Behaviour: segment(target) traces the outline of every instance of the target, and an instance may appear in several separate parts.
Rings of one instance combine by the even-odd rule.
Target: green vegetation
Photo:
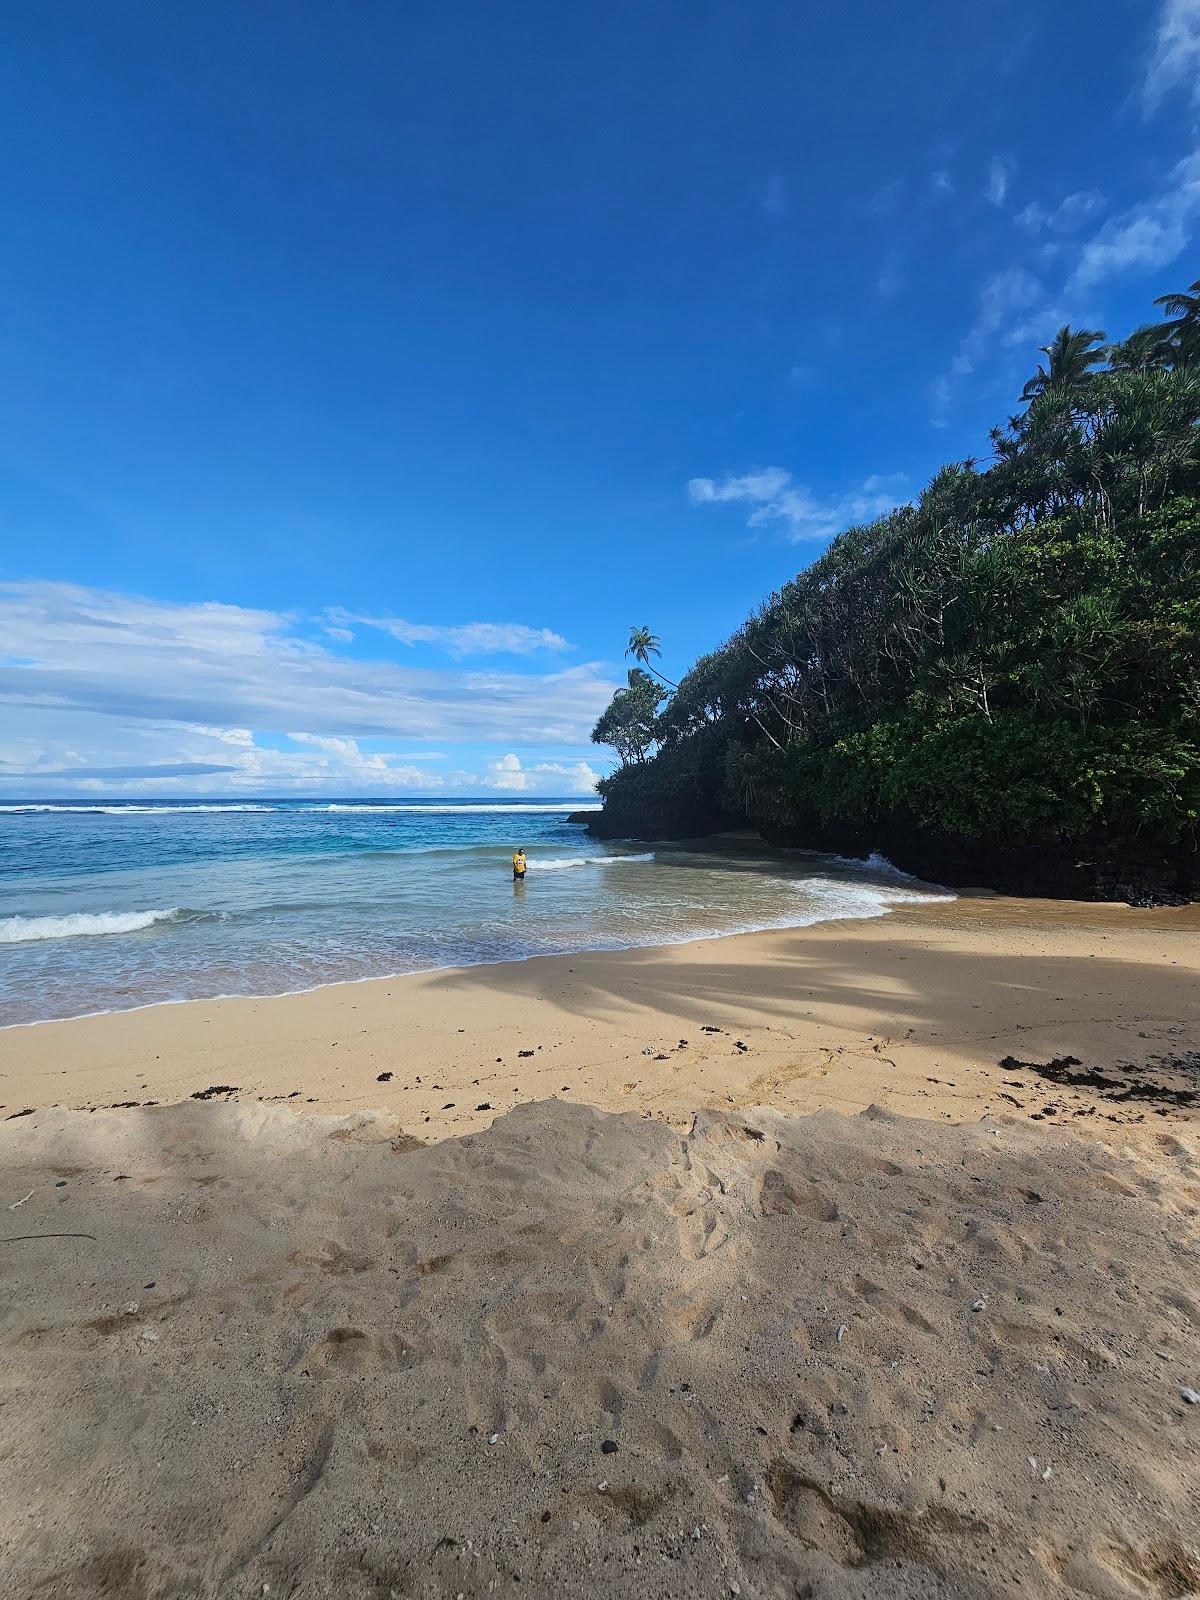
[[[593,741],[611,746],[617,751],[624,769],[644,763],[658,736],[657,715],[666,693],[648,674],[639,668],[633,668],[628,673],[626,687],[618,690],[593,730]]]
[[[914,503],[842,534],[819,559],[771,596],[725,645],[696,662],[669,697],[637,667],[592,734],[617,749],[624,765],[601,784],[607,814],[630,832],[688,831],[702,814],[747,820],[776,835],[825,837],[836,827],[868,834],[882,823],[969,841],[1154,841],[1195,851],[1200,805],[1200,282],[1159,301],[1168,317],[1108,347],[1099,331],[1061,329],[1022,395],[1023,410],[991,434],[991,465],[968,461],[943,468]],[[629,650],[647,667],[659,641],[645,627],[632,632]]]
[[[651,662],[651,657],[661,657],[661,639],[646,626],[631,626],[628,645],[625,652],[626,658],[632,656],[646,669],[671,689],[679,687],[664,676]]]

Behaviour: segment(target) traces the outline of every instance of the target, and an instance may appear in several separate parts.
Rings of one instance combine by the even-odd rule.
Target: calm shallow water
[[[683,941],[711,934],[880,915],[892,905],[945,894],[901,876],[881,861],[866,863],[732,845],[648,846],[597,843],[564,818],[581,803],[518,802],[155,802],[0,807],[0,1023],[10,1024],[192,997],[278,993],[334,981],[558,952]],[[508,858],[518,844],[527,847],[530,869],[524,885],[513,885]]]

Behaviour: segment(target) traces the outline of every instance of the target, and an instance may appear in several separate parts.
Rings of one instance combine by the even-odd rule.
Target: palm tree
[[[1027,402],[1047,392],[1066,392],[1079,387],[1093,368],[1106,358],[1103,346],[1106,336],[1102,331],[1085,329],[1072,331],[1069,325],[1063,325],[1050,344],[1040,348],[1047,358],[1046,366],[1039,365],[1033,376],[1025,385],[1020,399]]]
[[[661,655],[661,639],[652,633],[648,626],[631,626],[625,657],[632,656],[646,669],[672,688],[677,688],[677,685],[663,675],[651,662],[651,656],[657,657]]]
[[[1190,285],[1187,291],[1168,294],[1155,299],[1154,304],[1162,308],[1168,318],[1165,333],[1175,364],[1190,365],[1200,360],[1200,279]]]
[[[1148,324],[1135,329],[1123,341],[1109,346],[1107,354],[1111,371],[1118,373],[1133,373],[1161,369],[1172,360],[1171,342],[1162,325]]]

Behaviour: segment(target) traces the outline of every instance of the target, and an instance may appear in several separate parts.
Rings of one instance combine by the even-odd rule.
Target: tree
[[[617,691],[592,731],[591,738],[594,743],[607,745],[616,750],[624,767],[644,763],[658,736],[657,721],[658,708],[666,696],[665,691],[645,672],[636,666],[628,672],[627,685]]]
[[[1169,364],[1172,358],[1170,339],[1161,324],[1146,324],[1134,330],[1124,340],[1109,346],[1107,353],[1110,371],[1123,373],[1136,373],[1159,369]]]
[[[638,662],[671,688],[678,686],[666,678],[659,670],[651,664],[650,656],[661,657],[661,639],[650,631],[647,625],[631,627],[628,644],[625,653],[626,658],[632,655]]]
[[[1173,293],[1158,297],[1154,303],[1161,308],[1169,319],[1165,326],[1166,341],[1174,363],[1178,365],[1190,365],[1200,361],[1200,279],[1190,285],[1187,291]]]
[[[1062,325],[1051,344],[1039,348],[1047,358],[1046,366],[1039,365],[1035,373],[1024,386],[1021,398],[1027,402],[1047,392],[1068,393],[1080,386],[1105,357],[1103,346],[1106,336],[1102,331],[1085,329],[1072,331],[1068,325]]]

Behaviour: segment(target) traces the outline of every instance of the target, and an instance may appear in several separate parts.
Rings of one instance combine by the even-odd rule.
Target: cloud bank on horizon
[[[0,704],[4,709],[0,751],[0,796],[78,793],[469,793],[493,790],[561,795],[590,794],[600,771],[576,753],[615,687],[595,662],[524,673],[498,668],[439,668],[352,657],[300,632],[296,619],[284,614],[219,603],[170,603],[60,583],[0,583]],[[553,652],[567,647],[551,630],[479,624],[421,630],[405,623],[407,630],[445,644],[450,654],[528,653],[531,638]],[[470,770],[448,763],[440,744],[514,746],[548,754],[522,758],[508,748]]]

